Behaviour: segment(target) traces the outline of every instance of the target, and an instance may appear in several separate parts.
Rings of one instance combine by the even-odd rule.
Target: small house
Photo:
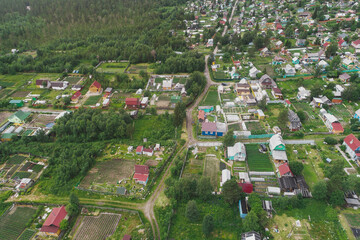
[[[10,100],[9,103],[10,104],[17,107],[23,107],[24,106],[24,102],[21,100]]]
[[[354,118],[359,120],[360,122],[360,109],[358,109],[355,113],[353,117]]]
[[[81,96],[82,95],[80,91],[75,92],[72,96],[71,99],[72,102],[77,103],[79,100]]]
[[[200,122],[204,122],[205,120],[205,112],[203,110],[199,110],[198,115],[198,121]]]
[[[163,80],[162,84],[163,90],[170,90],[172,89],[173,79],[174,78],[169,78],[171,79]]]
[[[235,145],[231,147],[227,147],[227,157],[229,160],[238,161],[245,161],[246,157],[246,151],[244,143],[238,142],[234,144]]]
[[[274,187],[268,186],[266,190],[267,194],[270,195],[280,195],[281,191],[282,190],[278,187]]]
[[[306,44],[306,39],[297,39],[296,44],[297,47],[304,47]]]
[[[225,182],[231,179],[231,172],[227,169],[223,169],[222,172],[222,176],[220,184],[221,188]]]
[[[82,90],[83,86],[81,85],[73,85],[71,88],[71,90],[75,91],[79,91]]]
[[[285,73],[285,76],[295,76],[296,72],[295,68],[293,67],[289,64],[287,64],[284,69]]]
[[[142,155],[143,153],[143,151],[144,147],[142,146],[138,146],[136,149],[136,154],[138,155]]]
[[[46,234],[47,235],[59,237],[61,231],[60,226],[61,221],[68,218],[66,208],[65,210],[65,206],[60,206],[62,207],[54,208],[53,209],[45,221],[40,230],[40,232],[42,232]]]
[[[274,97],[274,98],[279,99],[283,99],[283,95],[280,89],[276,87],[274,87],[271,92]]]
[[[137,184],[138,183],[144,185],[146,185],[148,181],[149,175],[149,167],[145,165],[135,165],[135,172],[133,178]]]
[[[49,88],[51,87],[50,80],[46,79],[38,79],[37,81],[36,79],[35,85],[36,83],[36,87],[41,88]]]
[[[349,74],[345,73],[344,73],[340,75],[339,78],[342,82],[349,82],[349,81],[351,77]]]
[[[100,93],[101,91],[101,84],[95,80],[91,85],[89,88],[89,92],[92,93]]]
[[[217,127],[215,122],[203,122],[202,125],[202,130],[201,128],[202,135],[209,136],[216,136],[217,128]]]
[[[258,119],[261,120],[265,119],[265,115],[263,111],[261,109],[257,109],[255,113],[255,117],[256,115]]]
[[[258,232],[252,231],[250,232],[246,232],[241,234],[241,240],[261,240],[261,236]]]
[[[289,99],[286,99],[284,105],[285,103],[285,107],[289,108],[291,105],[291,103]]]
[[[360,141],[352,134],[351,134],[344,138],[343,145],[346,146],[346,152],[350,155],[351,159],[355,160],[359,160],[360,158]]]
[[[278,170],[280,177],[287,176],[293,176],[293,173],[292,173],[288,164],[289,163],[285,163],[281,165],[280,165],[278,169]]]
[[[131,109],[135,109],[139,108],[140,104],[140,100],[137,98],[126,98],[125,100],[126,108]]]
[[[261,87],[265,89],[272,89],[275,85],[276,87],[276,84],[274,80],[269,76],[266,74],[264,74],[259,80]]]
[[[66,81],[52,81],[51,83],[50,81],[51,87],[54,90],[65,90],[68,86],[68,82]]]
[[[351,45],[352,46],[356,49],[360,49],[360,39],[357,40],[352,42]]]
[[[147,106],[149,101],[149,97],[144,97],[141,99],[140,106],[142,108],[146,108]]]
[[[298,116],[294,111],[290,110],[288,110],[288,126],[291,132],[292,131],[296,131],[300,130],[300,129],[302,125],[300,120]]]
[[[10,116],[7,120],[15,125],[20,125],[24,124],[26,119],[31,113],[32,112],[24,112],[20,110]]]
[[[154,152],[153,149],[149,148],[148,148],[144,148],[143,151],[143,155],[146,155],[151,157],[151,155],[152,157]]]

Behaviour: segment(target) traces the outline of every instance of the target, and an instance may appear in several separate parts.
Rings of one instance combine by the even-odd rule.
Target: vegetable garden
[[[246,145],[247,160],[250,171],[273,171],[273,167],[271,162],[270,161],[268,154],[260,153],[259,150],[258,145],[252,144],[250,144]]]

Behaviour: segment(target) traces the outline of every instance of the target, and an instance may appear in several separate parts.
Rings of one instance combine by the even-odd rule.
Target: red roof
[[[345,42],[345,40],[341,39],[338,41],[338,45],[341,46],[341,44]]]
[[[143,150],[143,146],[139,146],[136,148],[136,152],[142,152]]]
[[[135,173],[133,177],[133,179],[139,181],[146,182],[148,178],[148,174],[145,174]]]
[[[135,165],[135,173],[142,174],[149,174],[149,170],[148,166],[144,165]]]
[[[50,232],[55,233],[59,230],[60,224],[61,221],[66,217],[67,213],[65,209],[65,206],[63,206],[59,208],[54,208],[48,217],[45,221],[41,229],[42,232]]]
[[[286,98],[285,102],[290,105],[291,105],[291,102],[287,99]]]
[[[344,140],[345,143],[354,151],[358,149],[359,147],[360,149],[360,141],[352,134],[351,134],[347,136]]]
[[[243,192],[248,193],[249,193],[249,194],[253,192],[253,184],[249,183],[238,183],[238,185],[242,188]]]
[[[205,116],[205,112],[203,110],[199,110],[198,115],[198,119],[200,119],[204,120]]]
[[[75,92],[71,98],[71,100],[73,100],[79,98],[81,96],[81,92],[80,91],[76,91],[78,92]]]
[[[333,128],[334,133],[335,132],[344,132],[344,130],[341,124],[342,123],[336,122],[334,122],[331,124]]]
[[[123,239],[121,240],[131,240],[131,236],[129,235],[124,235]]]
[[[94,86],[99,89],[101,88],[101,84],[95,80],[90,87],[93,86]]]
[[[291,174],[292,175],[293,175],[289,167],[288,163],[283,163],[285,164],[280,165],[278,169],[279,169],[280,176],[282,176],[290,172]]]
[[[282,29],[282,25],[279,23],[276,24],[276,29]]]
[[[153,151],[153,150],[149,148],[145,148],[144,147],[143,152],[147,152],[152,153]]]
[[[327,48],[326,47],[330,45],[329,41],[328,43],[327,41],[323,46],[323,47]]]
[[[139,105],[139,99],[137,98],[126,98],[125,101],[126,105]]]
[[[352,42],[354,45],[359,45],[360,43],[360,39],[357,40]]]
[[[272,89],[275,94],[282,94],[280,89],[275,87],[275,88]]]

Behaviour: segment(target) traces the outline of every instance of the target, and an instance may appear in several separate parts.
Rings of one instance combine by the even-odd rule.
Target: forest
[[[84,61],[92,66],[103,60],[129,60],[133,63],[161,61],[165,65],[158,68],[161,73],[168,73],[184,71],[189,72],[196,70],[202,71],[203,65],[198,56],[187,54],[178,57],[173,51],[187,52],[187,45],[183,37],[172,33],[172,30],[185,29],[184,21],[186,17],[183,10],[175,6],[185,3],[185,1],[165,0],[146,1],[86,0],[73,1],[67,0],[0,0],[0,54],[0,73],[5,74],[10,73],[34,71],[41,72],[62,72],[71,71]],[[36,51],[36,58],[26,54],[20,54],[30,50]],[[19,54],[9,54],[11,49],[19,49]]]

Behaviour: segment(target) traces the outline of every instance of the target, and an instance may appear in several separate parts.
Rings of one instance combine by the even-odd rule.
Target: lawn
[[[89,105],[94,105],[100,100],[102,96],[100,95],[96,95],[98,96],[91,96],[85,101],[84,105],[88,106]]]
[[[220,101],[219,103],[218,92],[216,90],[212,90],[210,89],[208,93],[202,103],[202,105],[211,106],[219,105]]]
[[[135,120],[135,125],[134,123],[135,130],[132,136],[133,140],[143,140],[143,138],[147,138],[149,140],[153,140],[155,141],[173,139],[175,136],[175,128],[173,125],[172,119],[170,117],[168,118],[167,119],[165,115],[160,115],[156,116],[145,116],[139,119]]]
[[[268,171],[272,172],[273,170],[273,166],[269,158],[268,153],[260,153],[259,150],[259,146],[256,144],[247,144],[246,147],[247,160],[250,171]]]
[[[360,226],[360,214],[344,214],[350,226],[351,225],[352,227],[356,227],[359,228]]]
[[[65,78],[64,81],[68,81],[70,85],[71,84],[76,84],[81,78],[82,77],[73,76],[69,76]]]
[[[148,72],[148,64],[137,64],[133,65],[134,64],[130,65],[130,66],[127,71],[131,74],[139,74],[140,72],[141,71]]]
[[[32,215],[36,213],[36,208],[22,207],[15,207],[8,213],[0,217],[0,239],[12,240],[16,240],[21,234],[24,230],[27,223],[32,217]]]
[[[218,181],[219,177],[218,174],[220,169],[219,168],[219,160],[215,157],[206,156],[205,159],[204,172],[204,176],[209,177],[212,185],[213,185],[214,189],[217,189],[218,185]]]
[[[138,215],[134,213],[122,212],[121,215],[121,223],[117,228],[114,234],[108,238],[107,239],[111,240],[115,240],[122,239],[125,234],[131,235],[134,239],[146,239],[146,235],[145,237],[144,234],[138,233],[142,231],[140,230],[145,228],[141,221],[139,216]]]

